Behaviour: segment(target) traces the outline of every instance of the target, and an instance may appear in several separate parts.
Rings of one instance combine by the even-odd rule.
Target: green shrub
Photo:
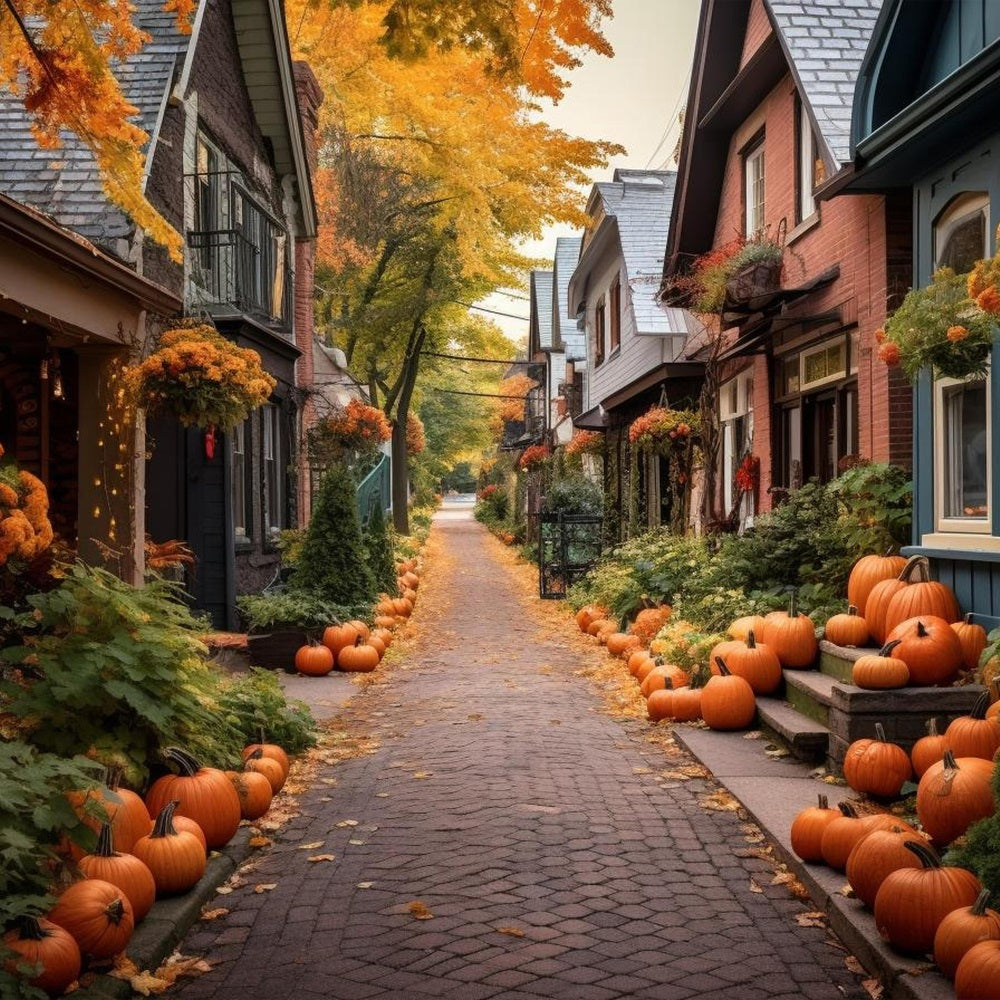
[[[315,744],[315,722],[307,705],[301,701],[287,699],[275,672],[252,667],[247,673],[233,675],[221,681],[218,699],[219,709],[230,726],[239,733],[243,744],[254,742],[275,742],[293,755]]]
[[[291,590],[286,590],[278,593],[243,595],[236,598],[236,604],[244,627],[250,632],[265,632],[269,630],[283,628],[321,629],[327,626],[370,614],[370,604],[343,606],[322,599],[313,593]]]
[[[565,477],[552,483],[546,490],[543,510],[548,513],[576,514],[597,516],[601,515],[603,507],[603,492],[599,484],[582,475]]]
[[[373,574],[378,591],[395,595],[397,591],[397,582],[396,563],[394,557],[394,548],[390,532],[381,504],[377,504],[373,510],[364,531],[364,539],[370,568]]]
[[[289,584],[289,589],[310,592],[320,599],[344,606],[373,602],[378,592],[364,546],[358,517],[355,482],[347,468],[335,463],[329,467],[322,478],[297,565]]]

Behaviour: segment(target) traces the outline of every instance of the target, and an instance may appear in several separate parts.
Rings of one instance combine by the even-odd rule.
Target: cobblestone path
[[[230,913],[196,925],[181,946],[183,954],[208,957],[213,971],[178,984],[169,994],[186,1000],[348,1000],[352,998],[564,998],[568,1000],[723,998],[727,1000],[828,1000],[869,996],[808,900],[801,901],[779,883],[756,830],[737,813],[703,806],[717,788],[682,751],[649,744],[647,723],[613,717],[594,683],[578,675],[582,661],[599,657],[568,624],[556,634],[505,558],[506,552],[471,519],[438,521],[407,655],[354,697],[334,723],[352,740],[378,743],[377,749],[319,770],[310,788],[298,797],[301,813],[278,832],[242,885],[218,900]]]

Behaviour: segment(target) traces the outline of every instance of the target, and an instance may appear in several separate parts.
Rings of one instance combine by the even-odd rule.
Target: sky
[[[543,107],[543,117],[550,125],[572,135],[592,139],[602,139],[621,144],[628,152],[611,160],[607,167],[594,173],[590,181],[610,180],[615,168],[668,169],[674,166],[671,158],[679,133],[677,117],[685,106],[700,0],[614,0],[615,15],[603,28],[616,53],[612,59],[591,55],[570,76],[570,85],[561,103]],[[488,314],[514,341],[526,339],[528,329],[526,292],[518,292],[516,298],[498,293],[480,303],[486,308],[515,315],[518,319]],[[524,245],[525,253],[552,262],[557,235],[578,235],[578,231],[564,226],[547,228],[542,239]],[[580,192],[580,208],[584,208],[589,190]]]

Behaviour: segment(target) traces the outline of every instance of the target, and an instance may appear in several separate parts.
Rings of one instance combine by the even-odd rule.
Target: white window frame
[[[981,256],[988,254],[989,235],[991,231],[989,194],[985,192],[967,192],[954,197],[933,225],[933,249],[935,264],[935,269],[940,266],[940,256],[952,232],[975,215],[982,213],[984,217],[984,245]]]
[[[247,440],[252,438],[250,431],[250,422],[246,420],[236,425],[231,436],[231,498],[234,535],[237,541],[249,541],[251,537],[247,520],[247,500],[246,477],[248,456]]]
[[[752,453],[754,433],[753,416],[753,369],[746,369],[719,387],[719,418],[722,435],[721,445],[723,500],[723,509],[728,514],[735,502],[734,477],[739,462],[743,457],[743,442],[734,441],[735,421],[742,416],[746,419],[745,438]],[[749,526],[754,514],[752,497],[744,496],[742,518]]]
[[[761,141],[744,155],[745,211],[745,236],[751,237],[765,228],[765,143]]]
[[[842,337],[837,339],[827,340],[811,348],[802,351],[799,356],[799,393],[805,393],[810,392],[822,386],[844,380],[849,375],[849,364],[846,338]],[[842,365],[837,371],[821,378],[809,382],[806,378],[806,362],[808,358],[821,353],[827,353],[830,349],[838,346],[841,353]]]
[[[798,137],[799,169],[798,198],[799,222],[805,221],[815,214],[817,209],[814,194],[816,183],[816,162],[818,158],[818,146],[811,122],[804,107],[800,102],[798,117]]]
[[[282,529],[284,495],[281,466],[280,409],[272,404],[266,404],[262,409],[262,464],[263,492],[265,503],[265,540],[272,541]]]

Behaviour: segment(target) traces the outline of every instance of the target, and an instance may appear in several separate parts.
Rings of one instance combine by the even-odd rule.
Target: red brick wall
[[[789,307],[789,314],[807,316],[838,309],[845,325],[856,320],[858,333],[859,451],[862,457],[909,466],[911,445],[910,386],[877,360],[874,333],[885,321],[888,297],[908,284],[902,276],[903,261],[909,261],[909,207],[892,196],[840,196],[818,205],[820,223],[795,234],[796,196],[796,139],[795,86],[790,76],[786,76],[734,133],[730,145],[717,218],[715,244],[720,246],[743,231],[742,159],[739,152],[761,128],[765,129],[765,211],[770,233],[777,236],[784,220],[787,241],[783,286],[794,287],[808,283],[837,263],[840,276],[830,285]],[[771,451],[774,443],[771,424],[773,388],[766,357],[759,355],[754,359],[754,450],[761,458],[761,510],[769,507],[768,489],[772,486]],[[754,15],[751,11],[747,48],[754,28]]]
[[[743,50],[740,62],[740,68],[742,68],[771,32],[771,25],[762,0],[752,0],[751,8],[749,14]]]

